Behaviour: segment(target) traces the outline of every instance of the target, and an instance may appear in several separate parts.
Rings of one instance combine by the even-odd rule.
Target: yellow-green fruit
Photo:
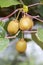
[[[26,41],[24,39],[20,39],[17,43],[16,46],[16,50],[21,53],[24,53],[26,49],[27,45]]]
[[[25,16],[21,18],[20,21],[19,25],[20,29],[24,31],[24,30],[28,30],[32,28],[33,27],[33,23],[32,19],[27,16]]]
[[[17,33],[17,32],[19,29],[19,25],[18,20],[15,20],[11,21],[8,25],[7,30],[9,34],[13,34]]]

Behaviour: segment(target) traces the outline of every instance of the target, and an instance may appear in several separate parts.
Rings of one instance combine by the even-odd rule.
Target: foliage
[[[8,46],[9,43],[9,39],[1,38],[0,39],[0,51],[1,51],[5,50]]]
[[[16,0],[0,0],[0,7],[8,7],[13,5],[17,5],[21,3],[20,2]]]
[[[43,42],[43,28],[38,28],[38,32],[37,33],[39,40]]]
[[[9,17],[9,21],[3,22],[3,20],[2,21],[0,21],[0,54],[2,51],[5,51],[7,49],[7,47],[9,47],[9,43],[11,43],[13,40],[15,41],[15,39],[12,38],[17,38],[20,39],[20,38],[24,38],[28,42],[32,40],[35,41],[43,49],[43,0],[23,0],[23,3],[22,0],[0,0],[0,6],[2,10],[3,8],[8,8],[8,7],[13,6],[14,8],[16,10],[14,11],[12,13],[2,19],[8,18]],[[33,28],[26,31],[21,31],[20,29],[18,30],[19,31],[19,33],[18,32],[16,34],[12,35],[8,33],[8,31],[7,31],[7,27],[11,19],[11,18],[13,18],[13,20],[15,20],[15,18],[18,19],[20,21],[20,19],[22,17],[22,13],[25,14],[31,17],[33,20],[34,25],[32,24]],[[16,54],[19,55],[15,52],[16,50],[15,50],[15,46],[17,41],[19,40],[16,41],[15,44],[13,43],[13,44],[11,44],[11,46],[10,46],[11,48],[14,48],[12,49],[10,54],[8,54],[8,58],[12,54],[13,57],[14,58],[14,57]],[[25,34],[25,32],[26,32],[26,34],[29,34],[30,33],[31,34],[31,39],[30,38],[24,38],[24,34]],[[17,65],[22,65],[23,64],[23,65],[29,65],[27,64],[28,62],[23,62],[23,63],[22,62]],[[9,63],[7,64],[7,62],[5,64],[3,60],[0,61],[0,63],[2,63],[3,62],[4,63],[4,65],[7,64],[7,65],[11,65],[11,63]],[[17,57],[15,59],[13,59],[14,61],[13,62],[16,61],[17,59],[16,59]],[[26,6],[24,7],[24,11],[21,8],[23,8],[23,6]],[[30,62],[31,65],[32,65],[32,63],[33,61]],[[4,60],[7,59],[4,57]],[[28,13],[26,9],[28,9]],[[18,11],[18,9],[21,9]],[[19,12],[16,14],[16,12]],[[7,54],[6,54],[6,57],[7,57]],[[10,62],[10,59],[9,59],[9,62]],[[13,17],[12,15],[14,15]],[[16,17],[16,15],[18,16]],[[2,64],[0,64],[0,65],[2,65]],[[14,63],[13,65],[15,65]],[[10,17],[12,17],[10,18]],[[40,23],[42,23],[40,24]],[[35,26],[37,26],[35,27]],[[36,28],[34,29],[34,28]],[[14,51],[14,53],[13,52]],[[1,62],[1,61],[3,61]],[[19,8],[18,8],[19,7]],[[16,8],[17,8],[17,9]],[[21,12],[21,13],[20,12]],[[18,14],[18,15],[17,14]],[[0,16],[1,17],[1,16]],[[38,21],[37,21],[38,20]],[[25,24],[25,23],[24,23]],[[16,28],[15,28],[16,29]],[[12,47],[11,46],[12,46]],[[33,63],[34,64],[34,63]]]

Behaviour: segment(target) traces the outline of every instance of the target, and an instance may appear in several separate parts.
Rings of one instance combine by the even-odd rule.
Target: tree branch
[[[28,5],[28,7],[31,7],[39,5],[43,5],[43,3],[34,3],[36,4]]]
[[[43,22],[43,20],[40,19],[36,16],[32,16],[26,13],[25,14],[33,19],[35,19],[41,22]]]
[[[7,16],[2,18],[1,20],[5,20],[3,19],[8,18],[10,17],[17,12],[23,8],[18,8],[20,9],[17,9]]]
[[[22,32],[26,34],[37,33],[37,30],[33,30],[35,31],[32,30],[30,31],[24,31]]]

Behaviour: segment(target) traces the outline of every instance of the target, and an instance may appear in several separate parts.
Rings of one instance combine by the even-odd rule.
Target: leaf
[[[43,41],[43,28],[38,28],[38,33],[37,31],[38,38],[42,43]]]
[[[4,27],[5,23],[6,22],[0,21],[0,26]]]
[[[2,26],[0,26],[0,38],[1,38],[5,37],[6,33],[6,32]]]
[[[39,5],[41,6],[38,6],[38,12],[42,17],[43,15],[43,5]]]
[[[22,38],[23,33],[22,32],[21,30],[19,34],[18,33],[18,38]]]
[[[43,3],[43,0],[40,0],[41,3]]]
[[[31,34],[32,36],[32,40],[35,41],[43,50],[43,42],[40,41],[35,34]]]
[[[10,20],[6,22],[5,23],[4,28],[7,32],[7,27],[8,25],[11,20]]]
[[[20,2],[16,0],[0,0],[0,7],[8,7],[13,5],[17,5],[21,3]]]
[[[27,5],[35,3],[37,3],[41,0],[23,0],[23,2]]]
[[[9,43],[9,39],[4,38],[0,38],[0,51],[3,51],[7,48]]]

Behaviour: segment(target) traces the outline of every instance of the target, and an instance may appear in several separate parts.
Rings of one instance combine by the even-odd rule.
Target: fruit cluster
[[[8,33],[12,35],[13,34],[15,34],[19,31],[17,30],[22,30],[23,31],[31,29],[33,26],[33,20],[29,17],[25,15],[26,16],[23,16],[20,20],[20,22],[17,20],[16,19],[10,22],[8,25],[7,29]],[[25,38],[23,38],[19,40],[16,45],[16,49],[17,51],[22,53],[25,52],[27,45],[25,40],[23,39]]]
[[[14,19],[16,20],[11,21],[8,25],[7,30],[9,33],[9,34],[13,35],[11,34],[16,34],[17,33],[19,29],[23,31],[31,29],[33,27],[33,23],[32,19],[27,16],[25,16],[21,18],[19,23],[18,20]]]
[[[14,20],[10,21],[10,23],[8,25],[7,30],[10,35],[16,34],[19,30],[24,31],[32,29],[33,25],[33,20],[28,16],[24,14],[24,15],[19,21],[17,18]],[[23,37],[16,43],[16,49],[17,51],[22,53],[25,52],[27,45],[27,44]],[[28,12],[28,6],[24,5],[23,6],[23,12],[26,13]]]

